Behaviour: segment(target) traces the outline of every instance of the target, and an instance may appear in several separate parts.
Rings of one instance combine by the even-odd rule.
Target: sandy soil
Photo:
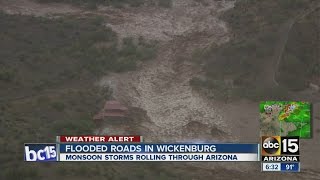
[[[166,9],[155,11],[143,11],[123,17],[130,17],[119,21],[124,23],[110,26],[123,37],[138,36],[143,35],[143,38],[157,40],[161,39],[158,57],[156,59],[144,64],[138,71],[121,74],[117,74],[103,78],[100,85],[109,84],[114,87],[115,97],[128,104],[134,107],[138,107],[145,110],[149,118],[154,122],[156,126],[153,130],[155,136],[161,136],[163,141],[172,141],[183,140],[185,132],[183,127],[187,128],[189,122],[195,122],[208,127],[224,133],[229,136],[231,135],[228,126],[222,119],[216,107],[196,92],[193,91],[189,84],[189,79],[202,72],[199,68],[194,66],[188,62],[194,49],[204,48],[213,43],[221,44],[228,41],[228,31],[224,22],[217,18],[219,8],[232,7],[232,2],[224,3],[210,3],[205,7],[200,4],[196,4],[191,0],[188,1],[176,0],[171,10]],[[157,27],[152,25],[156,21]],[[220,137],[210,137],[213,138],[220,139]]]

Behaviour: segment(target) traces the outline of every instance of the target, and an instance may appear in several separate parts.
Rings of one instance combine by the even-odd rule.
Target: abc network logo
[[[27,161],[56,161],[57,159],[56,145],[54,144],[25,144],[25,156],[24,160]]]
[[[271,156],[290,155],[299,155],[299,137],[290,137],[270,136],[264,136],[263,135],[261,145],[262,143],[262,149],[261,154],[264,156]]]

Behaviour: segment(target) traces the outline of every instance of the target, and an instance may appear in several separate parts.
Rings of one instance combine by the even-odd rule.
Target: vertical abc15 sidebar
[[[262,136],[261,143],[261,155],[264,156],[299,156],[300,152],[300,148],[299,137],[291,137],[271,136]]]

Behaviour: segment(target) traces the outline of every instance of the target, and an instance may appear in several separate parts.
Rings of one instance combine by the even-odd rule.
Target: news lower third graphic
[[[140,142],[143,138],[140,136],[87,136],[57,136],[57,144],[25,144],[25,161],[35,161],[39,162],[56,161],[209,161],[260,161],[259,148],[259,144],[223,143],[218,144],[214,143],[205,143],[201,144],[197,143],[180,143],[170,144],[166,143],[158,144],[153,144]]]
[[[270,171],[279,172],[300,172],[300,141],[299,137],[263,136],[261,140],[260,144],[244,143],[164,143],[146,143],[142,142],[143,136],[100,136],[82,135],[80,136],[56,136],[56,143],[26,143],[24,146],[24,161],[31,162],[46,162],[63,161],[76,162],[83,161],[87,162],[91,161],[119,161],[123,162],[152,161],[169,161],[202,162],[226,162],[230,161],[247,162],[261,161],[261,171],[270,172]]]
[[[260,103],[260,132],[261,138],[259,143],[251,144],[253,143],[201,143],[197,142],[189,143],[144,143],[141,135],[106,135],[102,136],[92,135],[62,135],[56,137],[55,143],[26,143],[24,146],[24,161],[31,162],[40,162],[67,161],[71,162],[88,161],[173,161],[200,162],[224,162],[231,161],[248,162],[261,161],[261,171],[266,172],[300,172],[300,140],[311,138],[311,104],[306,102],[282,101],[265,101]]]
[[[135,161],[258,161],[258,146],[255,144],[60,144],[60,161]]]
[[[299,172],[300,170],[300,158],[299,153],[300,155],[300,150],[299,137],[290,137],[270,136],[263,136],[261,139],[261,151],[262,171],[270,171],[293,172]]]

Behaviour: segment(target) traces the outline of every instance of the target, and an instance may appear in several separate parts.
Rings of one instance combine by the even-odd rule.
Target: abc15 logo
[[[261,155],[264,156],[271,156],[290,155],[299,155],[299,137],[291,137],[271,136],[263,136],[261,140]]]

